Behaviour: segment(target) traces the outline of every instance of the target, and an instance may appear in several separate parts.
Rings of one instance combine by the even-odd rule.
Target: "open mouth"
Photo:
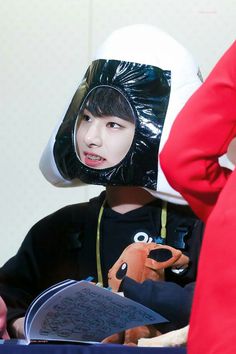
[[[88,166],[92,167],[96,167],[102,164],[105,160],[104,158],[96,154],[85,152],[84,155],[84,161],[85,159],[84,163]]]

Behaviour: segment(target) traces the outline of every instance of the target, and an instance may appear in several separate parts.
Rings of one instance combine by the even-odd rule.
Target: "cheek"
[[[109,155],[110,161],[114,164],[116,164],[120,162],[127,154],[130,149],[133,139],[134,132],[132,131],[122,131],[111,135],[107,134],[106,137],[104,137],[103,141],[106,146],[107,156],[108,157]]]
[[[80,132],[77,132],[76,137],[76,143],[77,149],[80,145],[81,141],[81,137],[79,133]]]
[[[81,150],[83,146],[83,142],[85,133],[84,134],[83,129],[78,129],[76,135],[76,142],[75,140],[76,146],[76,150],[78,154],[79,156],[81,151]]]
[[[130,149],[131,146],[133,141],[134,136],[134,132],[130,131],[125,134],[125,136],[123,136],[120,142],[120,148],[122,151],[124,155],[126,155]]]
[[[83,142],[85,134],[86,134],[86,130],[83,126],[82,124],[77,131],[76,135],[76,139],[77,145],[79,145]]]
[[[125,156],[128,153],[129,147],[130,146],[123,141],[115,140],[114,139],[110,145],[108,150],[111,157],[116,163],[120,162]]]

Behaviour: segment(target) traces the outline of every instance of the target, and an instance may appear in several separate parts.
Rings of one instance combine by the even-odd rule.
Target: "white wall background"
[[[102,40],[114,29],[131,23],[148,23],[158,26],[172,35],[191,51],[199,63],[204,77],[235,38],[236,20],[236,0],[60,0],[0,0],[0,154],[1,181],[0,186],[0,265],[15,253],[30,227],[39,219],[64,205],[87,200],[100,191],[100,187],[92,186],[73,189],[57,189],[44,180],[38,168],[38,164],[41,153],[57,120],[63,116],[93,52]]]

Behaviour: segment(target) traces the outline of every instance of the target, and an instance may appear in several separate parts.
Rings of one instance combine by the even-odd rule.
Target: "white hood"
[[[98,50],[93,60],[103,59],[112,60],[117,60],[150,65],[154,66],[163,70],[169,70],[171,73],[171,82],[169,102],[160,140],[159,149],[159,153],[162,149],[164,144],[168,138],[169,132],[175,118],[188,99],[201,84],[199,69],[189,52],[185,48],[169,35],[154,26],[144,25],[132,25],[114,31],[105,41]],[[58,168],[53,153],[53,149],[57,132],[62,122],[60,121],[53,133],[44,151],[40,161],[40,168],[46,179],[56,186],[75,186],[82,183],[76,179],[69,180],[63,177]],[[157,176],[157,187],[155,191],[148,188],[149,192],[162,199],[179,204],[184,204],[186,203],[180,195],[168,183],[159,164],[159,157],[157,156],[158,171]]]

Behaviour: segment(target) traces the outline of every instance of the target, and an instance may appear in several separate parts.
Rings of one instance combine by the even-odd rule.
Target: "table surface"
[[[186,354],[186,349],[182,347],[176,348],[167,348],[145,347],[134,347],[122,345],[102,344],[86,345],[88,344],[35,344],[27,345],[17,344],[12,340],[0,343],[0,354]]]

